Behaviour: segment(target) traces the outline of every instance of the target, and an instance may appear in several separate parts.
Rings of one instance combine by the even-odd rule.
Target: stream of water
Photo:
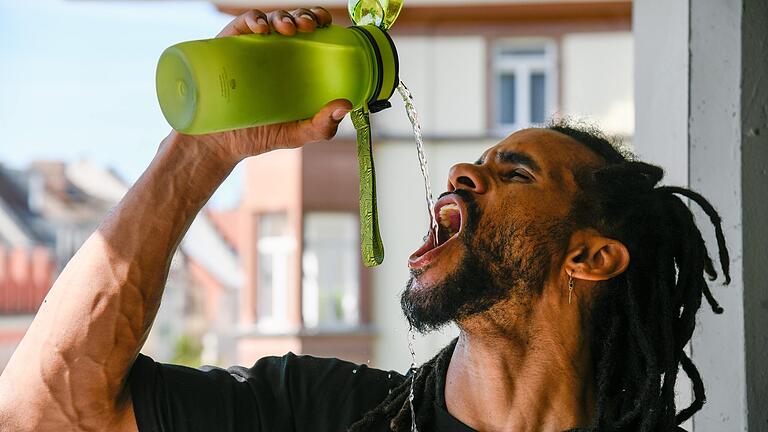
[[[404,102],[409,120],[411,122],[415,138],[417,151],[421,172],[424,182],[427,209],[430,223],[430,229],[434,234],[434,241],[436,246],[438,239],[438,223],[434,214],[434,200],[430,183],[428,166],[426,156],[424,149],[421,127],[419,120],[418,113],[415,107],[412,94],[402,81],[401,81],[397,89],[401,96]]]
[[[419,371],[416,367],[415,351],[414,347],[415,339],[415,332],[412,326],[410,326],[408,334],[408,345],[411,357],[410,370],[412,374],[410,390],[408,400],[409,400],[411,415],[411,432],[418,432],[416,421],[416,415],[414,407],[414,385],[416,376]]]
[[[415,107],[412,94],[401,80],[397,89],[403,99],[409,119],[412,125],[415,138],[419,163],[424,183],[426,202],[430,225],[430,229],[433,234],[434,243],[437,244],[438,238],[438,223],[434,214],[434,200],[430,183],[428,166],[423,141],[420,122],[417,111]],[[416,367],[416,362],[414,346],[415,340],[415,331],[411,325],[408,332],[408,346],[411,357],[411,361],[410,370],[412,375],[410,391],[408,399],[409,400],[411,415],[411,432],[418,432],[416,421],[416,415],[414,405],[414,382],[419,371]]]

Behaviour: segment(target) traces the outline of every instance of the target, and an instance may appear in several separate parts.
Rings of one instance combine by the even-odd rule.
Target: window
[[[302,309],[304,325],[308,327],[336,327],[357,325],[359,321],[359,228],[357,215],[349,213],[311,212],[304,215],[304,235]]]
[[[258,326],[268,330],[284,328],[287,324],[287,293],[289,289],[289,257],[295,246],[293,238],[288,235],[287,215],[282,211],[281,213],[264,213],[259,216],[257,248],[258,252],[257,256],[258,272],[256,300]]]
[[[506,41],[498,44],[495,50],[493,70],[495,75],[493,93],[496,99],[495,129],[498,134],[505,135],[517,129],[545,122],[554,110],[556,97],[555,52],[554,43],[544,42]]]

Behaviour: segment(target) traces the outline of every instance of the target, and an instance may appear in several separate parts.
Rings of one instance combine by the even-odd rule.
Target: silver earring
[[[568,304],[571,304],[571,300],[572,294],[574,287],[574,283],[573,279],[571,275],[569,275],[568,288]]]

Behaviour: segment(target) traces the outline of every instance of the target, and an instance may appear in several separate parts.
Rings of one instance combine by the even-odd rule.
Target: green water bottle
[[[398,58],[394,43],[385,31],[373,24],[347,27],[333,25],[308,33],[299,33],[290,37],[278,34],[254,34],[185,42],[166,48],[159,60],[156,75],[157,96],[164,116],[174,129],[187,134],[202,134],[302,119],[311,117],[327,103],[335,99],[348,99],[355,109],[363,108],[372,113],[390,106],[388,101],[399,83]]]

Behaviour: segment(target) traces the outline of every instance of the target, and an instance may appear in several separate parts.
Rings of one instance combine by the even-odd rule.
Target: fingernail
[[[332,117],[335,121],[339,121],[343,119],[345,115],[350,111],[346,109],[337,109],[332,113]]]
[[[293,24],[293,20],[291,18],[287,17],[283,17],[282,20],[282,22],[289,24]]]
[[[259,18],[256,20],[256,24],[259,25],[268,25],[265,19],[261,18]]]
[[[307,19],[311,21],[314,21],[314,17],[308,14],[303,14],[299,17],[302,18]]]

